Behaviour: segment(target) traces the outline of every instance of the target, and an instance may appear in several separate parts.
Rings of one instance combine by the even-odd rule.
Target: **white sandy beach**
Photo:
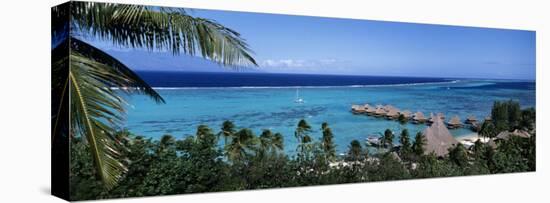
[[[473,145],[478,139],[485,143],[489,141],[489,139],[487,138],[482,137],[477,133],[474,132],[463,136],[457,137],[456,138],[459,142],[465,145]]]

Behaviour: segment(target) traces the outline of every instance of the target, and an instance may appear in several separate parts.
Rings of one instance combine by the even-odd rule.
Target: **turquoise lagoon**
[[[321,122],[328,122],[333,131],[338,153],[344,152],[352,140],[356,139],[363,142],[367,137],[381,134],[388,128],[397,133],[406,128],[412,136],[427,126],[408,123],[404,125],[394,121],[362,115],[355,115],[350,112],[351,104],[390,104],[402,110],[421,111],[428,116],[430,112],[443,112],[449,120],[454,114],[464,119],[471,114],[481,119],[489,115],[494,100],[518,100],[523,107],[535,107],[535,82],[527,82],[488,80],[450,80],[445,82],[406,84],[351,86],[280,87],[225,87],[221,88],[211,87],[205,88],[197,87],[189,88],[165,87],[156,89],[166,99],[166,104],[157,104],[145,96],[139,95],[131,95],[128,100],[130,104],[125,128],[136,134],[157,139],[163,135],[168,134],[180,139],[195,133],[197,126],[205,124],[212,128],[214,132],[218,132],[223,121],[231,120],[240,128],[251,128],[258,136],[264,128],[283,134],[285,139],[285,151],[292,154],[298,145],[294,135],[294,128],[300,119],[305,119],[314,128],[310,135],[317,140],[321,137]],[[457,137],[473,133],[469,130],[464,128],[450,131]],[[295,103],[297,88],[305,103]]]

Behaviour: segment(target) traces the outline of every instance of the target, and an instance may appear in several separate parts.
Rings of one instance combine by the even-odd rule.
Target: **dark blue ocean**
[[[323,75],[301,74],[284,74],[262,73],[242,73],[237,72],[221,73],[195,72],[143,72],[138,72],[138,74],[153,87],[285,87],[308,86],[345,86],[384,85],[407,84],[442,82],[449,81],[451,79],[419,77],[399,77],[377,76],[361,76],[339,75]]]
[[[494,100],[517,100],[524,107],[534,107],[536,98],[535,93],[535,82],[510,80],[457,79],[401,77],[346,76],[273,74],[257,73],[201,73],[163,72],[137,72],[165,98],[167,104],[157,104],[141,94],[130,96],[126,127],[131,131],[140,135],[155,138],[168,134],[181,138],[195,133],[197,126],[205,123],[217,133],[223,121],[232,119],[238,127],[253,129],[258,135],[265,128],[285,135],[285,151],[292,153],[296,149],[297,143],[293,135],[297,122],[301,119],[306,119],[313,127],[312,137],[318,140],[321,136],[321,123],[328,122],[334,133],[338,151],[342,152],[346,150],[350,142],[355,139],[363,141],[369,136],[377,135],[388,129],[398,132],[405,128],[409,129],[411,136],[424,129],[426,125],[402,124],[396,122],[362,115],[353,115],[350,111],[351,104],[390,104],[402,110],[420,111],[427,115],[431,112],[442,112],[449,118],[456,115],[463,119],[470,115],[483,118],[489,114]],[[450,130],[457,137],[473,134],[469,129]],[[295,103],[297,90],[304,103]]]

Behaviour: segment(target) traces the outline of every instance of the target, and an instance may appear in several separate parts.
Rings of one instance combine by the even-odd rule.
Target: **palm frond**
[[[115,186],[118,181],[126,170],[125,166],[120,160],[120,155],[117,149],[117,142],[112,133],[116,131],[111,125],[107,125],[102,122],[106,121],[111,124],[118,124],[122,119],[121,113],[123,109],[122,99],[110,89],[105,87],[104,83],[98,79],[101,73],[94,70],[100,70],[105,69],[106,65],[88,59],[78,54],[71,54],[71,71],[69,72],[70,84],[71,129],[75,135],[85,137],[90,148],[93,159],[95,163],[96,169],[98,175],[108,188]]]
[[[148,96],[158,103],[165,103],[164,99],[151,87],[134,72],[132,70],[116,59],[103,51],[75,38],[71,38],[71,51],[75,52],[84,57],[105,65],[113,69],[108,71],[102,70],[104,74],[98,75],[98,77],[101,77],[103,82],[105,82],[108,87],[116,87],[125,92],[130,93],[136,92],[144,94]]]
[[[242,66],[257,65],[249,47],[239,33],[214,21],[190,16],[182,9],[161,8],[149,6],[86,2],[73,2],[72,19],[76,24],[74,27],[82,33],[89,33],[91,36],[110,41],[115,45],[136,48],[145,48],[149,50],[168,51],[175,55],[181,54],[198,55],[226,66]]]
[[[120,91],[128,93],[135,92],[146,94],[158,102],[164,102],[161,96],[150,87],[126,66],[98,49],[77,39],[71,38],[70,68],[69,75],[70,90],[71,126],[72,133],[78,136],[85,137],[89,145],[98,175],[108,188],[112,188],[127,170],[119,152],[123,148],[115,134],[124,119],[126,102],[119,92],[110,87],[119,87]]]

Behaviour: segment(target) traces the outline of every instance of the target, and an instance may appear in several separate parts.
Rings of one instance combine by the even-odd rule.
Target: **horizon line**
[[[209,73],[232,74],[270,74],[293,75],[311,75],[334,76],[342,76],[365,77],[391,77],[414,78],[426,78],[449,79],[468,79],[491,80],[521,80],[525,81],[536,82],[536,77],[532,79],[530,78],[495,78],[487,77],[489,78],[475,77],[458,77],[452,76],[448,77],[440,76],[416,76],[394,75],[390,75],[368,74],[347,74],[325,73],[300,73],[278,72],[266,72],[260,71],[256,72],[250,71],[230,70],[224,71],[205,71],[183,70],[162,70],[140,69],[135,69],[132,71],[141,72],[166,72],[189,73]]]

